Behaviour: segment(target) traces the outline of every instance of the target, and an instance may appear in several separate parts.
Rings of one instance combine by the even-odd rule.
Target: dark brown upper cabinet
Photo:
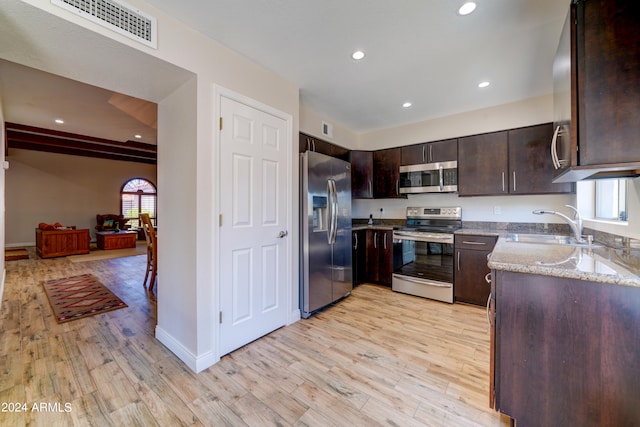
[[[574,183],[553,183],[554,168],[549,156],[553,133],[553,123],[544,124],[508,130],[509,170],[509,194],[536,194],[569,193],[574,192]]]
[[[401,165],[405,166],[410,165],[426,163],[433,163],[451,161],[456,161],[458,157],[457,144],[457,139],[449,139],[447,140],[437,141],[406,146],[401,147]]]
[[[374,178],[373,161],[373,152],[369,151],[351,151],[350,157],[351,167],[351,186],[352,198],[368,199],[373,198],[373,182]]]
[[[508,153],[508,130],[458,138],[458,195],[463,196],[475,196],[505,194],[509,194]]]
[[[406,196],[400,193],[399,184],[400,186],[400,178],[399,169],[401,161],[401,148],[392,148],[388,149],[378,150],[373,152],[373,169],[374,173],[373,194],[374,198],[405,198]]]
[[[318,152],[327,155],[347,161],[349,161],[349,150],[345,148],[329,142],[314,137],[303,133],[299,133],[299,152],[312,151]]]
[[[539,125],[459,138],[458,191],[459,196],[470,196],[493,195],[570,193],[574,191],[573,183],[552,184],[554,169],[549,157],[553,133],[553,125],[548,123]]]
[[[640,22],[640,8],[635,1],[589,0],[572,3],[561,37],[554,63],[554,124],[559,131],[553,157],[557,171],[555,182],[567,182],[591,178],[626,176],[634,176],[636,170],[640,169],[640,121],[637,116],[640,109]]]

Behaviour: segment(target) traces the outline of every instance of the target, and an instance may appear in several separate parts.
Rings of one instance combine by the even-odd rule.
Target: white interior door
[[[224,355],[286,324],[287,318],[287,287],[290,281],[286,271],[289,240],[287,226],[289,222],[287,204],[288,193],[286,180],[289,175],[287,122],[283,119],[226,97],[221,96],[221,115],[222,119],[220,169],[221,173],[220,200],[221,223],[220,230],[220,304],[221,314],[220,337],[220,355]]]

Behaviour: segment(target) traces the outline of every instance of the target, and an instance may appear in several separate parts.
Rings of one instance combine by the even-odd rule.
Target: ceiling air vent
[[[110,29],[153,48],[157,48],[157,28],[156,18],[148,15],[132,7],[121,1],[105,0],[51,0],[51,3],[58,6],[75,13],[93,22]]]

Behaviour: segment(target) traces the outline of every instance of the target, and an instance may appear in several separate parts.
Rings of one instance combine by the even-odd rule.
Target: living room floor
[[[484,309],[460,304],[451,305],[393,292],[387,288],[366,284],[356,287],[350,297],[310,318],[278,330],[222,358],[219,363],[196,375],[153,337],[157,308],[142,286],[147,256],[140,256],[74,263],[65,258],[17,260],[6,263],[7,274],[0,318],[0,403],[18,403],[0,417],[0,425],[23,426],[114,425],[346,426],[508,426],[510,421],[488,407],[489,333]],[[128,304],[126,308],[57,325],[42,286],[44,280],[91,273]]]

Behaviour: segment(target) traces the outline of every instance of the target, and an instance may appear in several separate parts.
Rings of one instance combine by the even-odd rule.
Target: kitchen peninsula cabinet
[[[640,109],[640,16],[640,9],[635,1],[589,0],[573,2],[565,22],[553,67],[554,89],[554,124],[560,129],[555,150],[561,163],[556,182],[568,182],[591,177],[614,177],[622,171],[640,169],[640,145],[637,140],[640,133],[640,121],[637,116]]]
[[[399,169],[401,161],[401,148],[393,148],[378,150],[373,152],[373,198],[405,198],[406,196],[400,193],[400,176]]]
[[[495,397],[495,409],[515,419],[517,427],[572,426],[590,427],[611,426],[636,426],[640,419],[640,328],[640,288],[573,279],[493,270],[492,294],[495,298],[495,320],[492,344]]]
[[[449,139],[447,140],[437,141],[426,143],[410,145],[401,147],[401,165],[404,166],[417,164],[443,162],[450,161],[457,161],[458,157],[457,144],[457,139]]]
[[[382,284],[387,286],[391,285],[393,269],[393,231],[389,230],[383,230],[376,229],[372,230],[367,230],[366,245],[366,261],[367,281]]]
[[[373,198],[373,176],[374,172],[373,167],[373,152],[369,151],[351,151],[350,155],[351,171],[351,186],[352,198],[369,199]]]
[[[300,132],[299,137],[299,152],[312,151],[318,152],[326,155],[344,160],[349,162],[349,150],[345,148]]]
[[[497,236],[487,236],[460,234],[455,234],[454,239],[455,259],[454,282],[454,297],[456,301],[482,306],[486,306],[490,290],[490,285],[485,278],[490,271],[487,265],[487,257],[493,249],[497,240]]]

